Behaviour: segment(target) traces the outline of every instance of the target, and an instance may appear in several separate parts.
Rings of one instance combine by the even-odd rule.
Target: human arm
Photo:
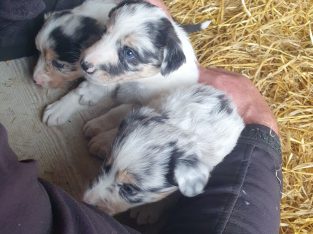
[[[214,86],[214,87],[223,91],[230,96],[236,105],[239,113],[243,119],[246,124],[258,124],[263,125],[268,127],[278,134],[278,128],[276,120],[272,112],[269,107],[264,98],[257,89],[252,83],[249,79],[239,74],[220,69],[212,68],[206,68],[200,67],[200,75],[199,82],[202,83]]]

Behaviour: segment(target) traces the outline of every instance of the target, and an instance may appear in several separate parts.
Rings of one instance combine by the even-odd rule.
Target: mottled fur
[[[48,106],[45,111],[43,121],[50,125],[59,125],[65,123],[73,113],[85,107],[85,103],[89,104],[100,103],[109,103],[115,105],[125,103],[136,104],[145,104],[163,93],[178,87],[188,86],[197,82],[199,73],[195,54],[186,32],[160,9],[150,4],[143,2],[124,1],[123,5],[119,5],[111,11],[106,33],[94,44],[89,48],[85,50],[81,64],[85,72],[84,76],[87,80],[82,83],[79,88],[70,92],[60,100]]]
[[[95,42],[100,39],[103,34],[106,30],[106,24],[110,10],[117,4],[118,0],[87,0],[81,5],[73,9],[51,13],[47,15],[45,23],[36,38],[36,46],[40,54],[37,64],[34,70],[34,81],[39,85],[46,87],[59,87],[64,85],[67,81],[71,81],[83,76],[80,66],[81,53]]]
[[[223,160],[226,155],[233,149],[244,126],[243,122],[231,100],[222,92],[206,85],[194,85],[188,88],[180,88],[166,97],[153,100],[146,106],[133,109],[120,124],[116,138],[108,141],[112,143],[112,149],[106,144],[108,139],[99,140],[97,144],[106,146],[107,160],[106,165],[91,187],[85,192],[84,201],[88,203],[99,207],[111,214],[119,213],[132,207],[157,201],[178,190],[184,195],[190,197],[200,194],[203,190],[214,167]],[[117,112],[111,112],[106,117],[114,119]],[[103,129],[107,122],[101,122]]]

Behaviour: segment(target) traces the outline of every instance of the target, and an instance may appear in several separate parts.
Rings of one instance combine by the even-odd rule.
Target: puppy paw
[[[130,217],[136,219],[136,221],[138,225],[153,224],[157,222],[162,214],[164,210],[163,207],[160,207],[153,203],[152,204],[148,204],[143,206],[133,208],[130,212]]]
[[[84,126],[83,128],[83,132],[86,138],[91,138],[97,135],[102,132],[108,131],[117,127],[118,125],[112,120],[114,120],[114,116],[112,117],[109,112],[101,116],[88,121]]]
[[[81,83],[80,84],[77,89],[76,92],[80,97],[79,98],[79,103],[82,105],[86,105],[91,106],[95,105],[97,100],[96,101],[94,97],[93,99],[92,91],[91,93],[92,86],[89,82],[85,81]]]
[[[42,120],[45,123],[49,126],[54,126],[61,125],[65,123],[69,120],[70,116],[72,115],[72,111],[69,110],[65,104],[64,106],[62,101],[57,101],[49,105],[45,108]]]
[[[88,144],[89,152],[94,155],[102,157],[105,157],[107,155],[108,149],[106,142],[102,139],[101,134],[98,135],[92,138]]]
[[[112,144],[117,132],[117,129],[113,129],[113,130],[102,132],[95,136],[90,140],[88,144],[89,152],[94,155],[98,156],[102,158],[105,158],[108,154],[111,148]]]
[[[80,98],[79,103],[82,105],[92,106],[96,105],[97,102],[94,100],[90,98],[90,96],[85,95],[81,95]]]
[[[80,96],[80,100],[79,101],[81,105],[85,105],[92,106],[97,104],[100,100],[104,98],[109,99],[110,88],[105,86],[101,86],[93,84],[87,81],[83,81],[79,86],[76,91],[76,93]]]
[[[83,130],[84,136],[87,138],[91,138],[97,135],[101,132],[105,131],[101,123],[98,119],[99,118],[96,118],[89,121],[84,125]]]

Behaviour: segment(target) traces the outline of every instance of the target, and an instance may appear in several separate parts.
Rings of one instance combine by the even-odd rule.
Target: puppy
[[[89,48],[84,51],[81,66],[84,71],[84,75],[87,81],[83,82],[79,88],[69,93],[58,101],[48,106],[45,111],[43,117],[43,121],[49,125],[59,125],[65,123],[73,113],[85,107],[81,104],[87,103],[92,104],[106,102],[110,106],[123,103],[136,103],[143,104],[158,95],[171,89],[176,87],[189,85],[197,82],[198,78],[198,72],[196,56],[191,45],[186,32],[160,9],[144,1],[124,1],[111,10],[108,21],[106,25],[106,33],[95,43]],[[81,103],[82,96],[84,101]]]
[[[148,105],[134,110],[128,114],[119,127],[117,135],[112,144],[107,160],[98,177],[84,195],[84,201],[89,204],[94,205],[112,215],[136,206],[160,200],[178,190],[185,196],[192,197],[201,194],[209,179],[210,174],[214,167],[222,161],[226,155],[230,153],[235,146],[239,136],[244,127],[244,123],[231,100],[222,92],[208,86],[197,84],[187,88],[180,88],[166,97],[154,100]]]
[[[192,47],[184,30],[180,27],[172,20],[160,9],[144,1],[124,1],[112,10],[109,14],[110,18],[107,24],[107,33],[98,41],[84,52],[84,57],[81,63],[81,66],[85,73],[85,78],[94,83],[101,85],[106,85],[112,83],[132,81],[144,78],[148,78],[158,80],[172,80],[178,75],[184,74],[186,80],[191,80],[197,77],[197,71],[195,63],[196,59]],[[183,82],[184,78],[180,78],[180,82]],[[129,24],[124,23],[128,21],[133,23]]]
[[[67,81],[71,81],[83,76],[79,63],[80,63],[81,53],[99,39],[106,30],[106,24],[110,10],[118,4],[121,0],[88,0],[81,5],[73,9],[51,13],[45,16],[46,21],[36,38],[36,47],[41,52],[36,66],[34,70],[34,81],[39,85],[45,87],[62,87]],[[198,24],[181,25],[188,33],[199,31],[208,27],[210,21],[206,21]]]
[[[105,31],[105,25],[108,19],[108,15],[111,9],[117,5],[117,0],[88,0],[81,5],[71,10],[67,10],[53,13],[46,16],[46,21],[36,38],[36,47],[41,52],[36,66],[34,70],[34,80],[38,85],[46,87],[59,87],[64,85],[66,81],[71,81],[83,76],[79,64],[82,51],[93,44],[95,41],[99,40]]]

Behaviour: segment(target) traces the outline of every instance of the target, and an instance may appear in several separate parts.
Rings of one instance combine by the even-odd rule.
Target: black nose
[[[81,67],[86,73],[90,74],[94,73],[96,69],[95,69],[94,65],[91,65],[93,64],[87,62],[83,60],[81,62]]]

